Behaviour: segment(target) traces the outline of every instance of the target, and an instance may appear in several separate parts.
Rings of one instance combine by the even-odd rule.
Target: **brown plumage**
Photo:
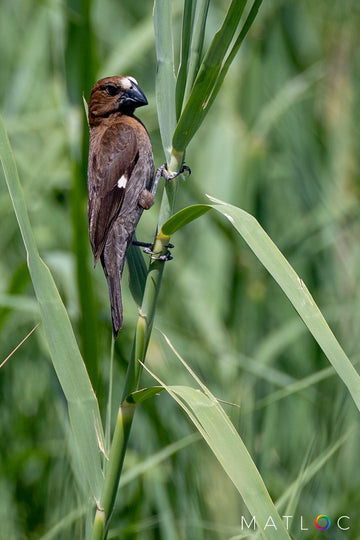
[[[151,142],[145,127],[133,113],[136,108],[147,104],[146,98],[133,77],[115,76],[99,80],[92,89],[89,102],[89,117],[90,139],[88,169],[88,215],[90,240],[94,256],[94,265],[100,259],[108,284],[111,306],[113,333],[115,339],[122,326],[123,317],[121,293],[121,278],[124,265],[126,252],[133,238],[135,230],[144,208],[148,208],[153,204],[154,196],[150,191],[152,186],[154,173],[154,163]]]

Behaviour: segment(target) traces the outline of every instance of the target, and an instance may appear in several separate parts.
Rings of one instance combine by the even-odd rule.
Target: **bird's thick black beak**
[[[135,82],[131,82],[131,87],[124,92],[119,101],[119,107],[123,108],[124,107],[129,107],[134,109],[138,107],[144,106],[148,104],[147,98],[139,86]]]

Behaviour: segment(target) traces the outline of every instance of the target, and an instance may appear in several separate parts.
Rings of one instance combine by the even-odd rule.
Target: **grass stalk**
[[[119,409],[114,433],[110,449],[109,464],[105,474],[105,479],[100,501],[100,505],[96,512],[93,531],[92,540],[98,540],[106,538],[108,525],[114,506],[121,473],[126,452],[132,423],[135,411],[135,404],[127,402],[127,397],[138,388],[141,372],[142,363],[144,362],[154,320],[164,267],[164,261],[152,260],[149,267],[148,276],[145,287],[143,300],[139,315],[131,356],[128,367],[121,405]],[[154,246],[154,251],[166,252],[169,237],[159,234]]]
[[[179,85],[175,83],[172,33],[171,28],[172,17],[170,5],[163,0],[156,0],[154,12],[154,22],[156,38],[157,70],[156,92],[161,136],[169,172],[176,173],[180,171],[183,163],[186,144],[181,146],[179,150],[172,147],[173,135],[176,128],[176,116],[187,95],[191,94],[193,83],[199,70],[208,8],[209,4],[208,0],[202,0],[197,9],[191,1],[186,2],[186,9],[183,22],[183,37],[182,64],[179,71],[181,78]],[[92,540],[102,540],[106,539],[110,518],[113,510],[135,410],[135,404],[128,401],[128,397],[138,389],[141,372],[151,335],[164,268],[164,261],[152,257],[150,261],[130,359],[122,398],[110,451],[109,464],[105,474],[105,479],[99,506],[96,513]],[[158,221],[158,232],[153,249],[158,257],[166,252],[170,237],[161,230],[163,224],[173,215],[178,184],[178,178],[165,182]],[[220,48],[220,56],[225,55],[226,47],[218,32],[207,55],[211,57],[210,67],[206,62],[202,66],[202,70],[214,70],[216,75],[207,81],[206,92],[216,81],[216,77],[220,69],[219,52],[215,49]],[[231,31],[226,39],[230,41],[247,0],[233,0],[222,29],[230,25]],[[203,97],[198,90],[198,100]]]
[[[101,540],[106,538],[110,519],[115,503],[120,476],[124,460],[133,417],[135,412],[135,405],[131,404],[124,400],[119,409],[114,433],[111,446],[108,466],[106,471],[104,483],[99,505],[96,511],[91,540]]]
[[[87,120],[83,117],[81,126],[79,126],[79,138],[70,146],[73,160],[72,183],[70,194],[71,214],[73,229],[73,251],[76,264],[76,275],[81,313],[79,325],[82,352],[91,381],[96,390],[100,389],[98,358],[98,339],[96,311],[95,306],[96,302],[93,287],[93,283],[88,262],[90,249],[87,225],[83,218],[86,211],[86,168],[88,151]],[[77,106],[79,98],[82,94],[88,95],[97,74],[98,66],[95,43],[95,37],[92,29],[91,20],[92,0],[81,0],[81,15],[78,19],[70,17],[65,52],[68,69],[66,74],[68,98],[70,105]],[[69,0],[68,8],[77,14],[80,6],[76,0]],[[86,43],[86,48],[82,45]]]

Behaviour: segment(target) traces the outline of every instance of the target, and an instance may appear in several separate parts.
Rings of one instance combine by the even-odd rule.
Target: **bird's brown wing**
[[[95,147],[90,149],[90,159],[88,171],[88,188],[89,194],[88,213],[90,238],[93,251],[95,265],[103,250],[109,229],[119,213],[124,197],[126,185],[137,162],[139,156],[139,152],[136,135],[133,128],[125,123],[119,122],[107,128],[100,140],[94,142]]]

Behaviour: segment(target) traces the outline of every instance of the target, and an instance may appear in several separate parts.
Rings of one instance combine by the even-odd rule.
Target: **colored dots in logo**
[[[317,516],[315,520],[315,525],[318,530],[324,531],[330,528],[331,522],[328,516],[322,514],[318,516]]]

